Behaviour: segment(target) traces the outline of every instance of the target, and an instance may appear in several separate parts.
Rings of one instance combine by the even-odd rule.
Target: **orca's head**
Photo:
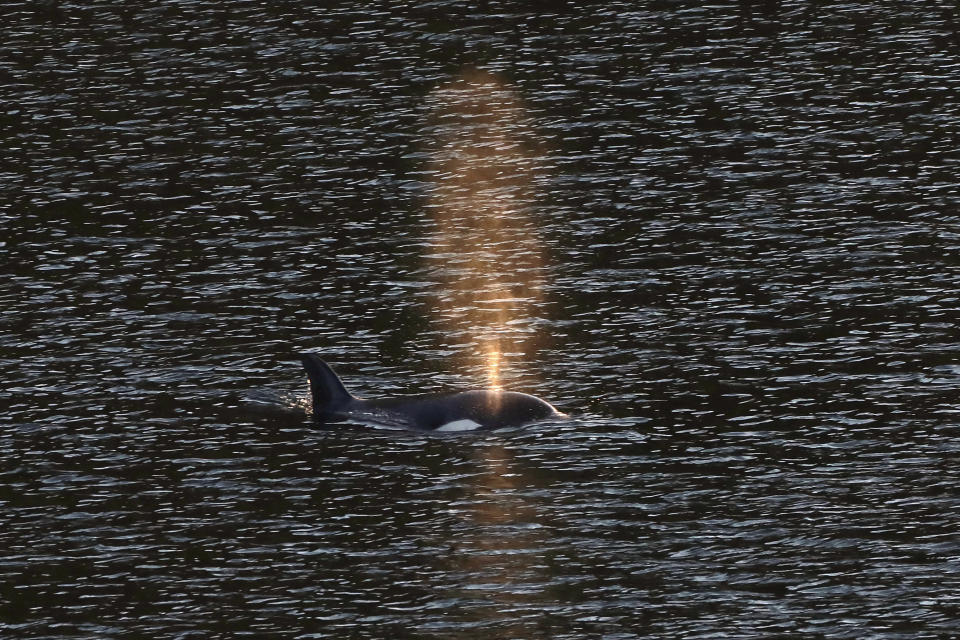
[[[528,394],[517,392],[500,392],[500,405],[497,412],[498,416],[515,424],[520,424],[562,415],[551,405],[542,399]]]
[[[520,425],[552,417],[560,417],[564,415],[556,410],[553,406],[541,399],[528,394],[517,392],[488,390],[467,392],[460,395],[466,402],[465,412],[457,418],[465,419],[478,425],[472,428],[497,428]],[[461,421],[455,427],[452,423],[447,430],[467,430],[466,422]]]

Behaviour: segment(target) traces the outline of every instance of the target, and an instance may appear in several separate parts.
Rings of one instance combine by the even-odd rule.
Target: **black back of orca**
[[[326,362],[314,354],[300,354],[301,359],[309,377],[314,413],[318,418],[364,414],[401,422],[413,428],[443,431],[458,431],[480,429],[492,429],[519,425],[550,417],[558,417],[562,415],[548,403],[534,396],[518,392],[481,390],[388,399],[367,400],[358,398],[348,392],[339,378]]]

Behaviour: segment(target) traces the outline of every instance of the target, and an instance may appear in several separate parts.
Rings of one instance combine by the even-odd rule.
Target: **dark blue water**
[[[571,638],[756,638],[947,639],[960,633],[960,207],[960,15],[952,2],[613,2],[600,5],[435,2],[403,5],[185,2],[34,2],[0,7],[0,264],[0,638]],[[319,426],[309,417],[299,351],[321,352],[357,394],[374,397],[499,385],[544,397],[573,417],[493,433],[427,435],[350,422]]]

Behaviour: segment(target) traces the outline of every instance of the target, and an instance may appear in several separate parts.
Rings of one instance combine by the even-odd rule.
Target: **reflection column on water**
[[[544,601],[548,599],[545,590],[551,578],[547,571],[544,556],[550,552],[551,544],[539,522],[541,517],[536,504],[523,495],[531,480],[524,476],[509,451],[501,443],[479,447],[474,454],[480,472],[473,477],[466,497],[455,509],[469,527],[465,534],[458,537],[452,549],[452,562],[464,576],[459,595],[468,600],[482,599],[486,604],[470,607],[470,619],[488,629],[490,638],[509,637],[525,637],[542,613]]]
[[[543,302],[545,264],[536,226],[528,212],[535,200],[536,140],[520,99],[493,74],[470,70],[430,95],[430,207],[435,229],[427,259],[442,285],[437,294],[435,318],[471,373],[483,373],[488,387],[501,390],[506,366],[518,363],[541,344],[535,321]],[[491,606],[475,609],[482,623],[510,635],[518,631],[519,610],[542,599],[543,574],[539,563],[546,545],[539,528],[537,508],[520,495],[528,483],[507,450],[500,444],[477,447],[474,455],[479,468],[465,501],[456,510],[469,526],[468,536],[459,536],[452,560],[466,575],[462,594],[468,598],[485,597]]]

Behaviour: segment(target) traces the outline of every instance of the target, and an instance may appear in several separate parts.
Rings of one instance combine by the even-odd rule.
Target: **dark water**
[[[960,631],[960,186],[960,17],[954,2],[613,2],[586,7],[556,3],[335,3],[327,9],[296,3],[184,2],[5,4],[0,49],[0,260],[0,638],[955,638]],[[355,392],[374,396],[484,385],[495,348],[504,385],[548,398],[573,418],[490,434],[438,437],[343,424],[320,428],[303,412],[304,376],[291,354],[312,349],[332,360]],[[483,97],[468,109],[442,88]]]

